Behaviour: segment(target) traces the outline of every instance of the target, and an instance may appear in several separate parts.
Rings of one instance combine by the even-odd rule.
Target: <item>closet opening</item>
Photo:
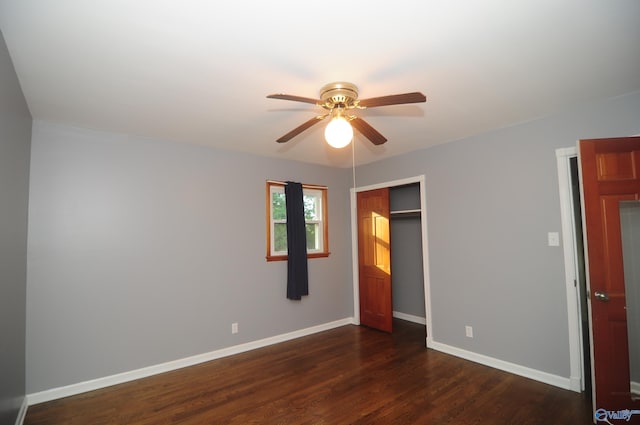
[[[389,190],[390,212],[390,228],[392,280],[392,303],[393,317],[412,322],[426,325],[425,297],[423,279],[423,273],[421,225],[420,190],[418,182],[405,185],[392,187]]]

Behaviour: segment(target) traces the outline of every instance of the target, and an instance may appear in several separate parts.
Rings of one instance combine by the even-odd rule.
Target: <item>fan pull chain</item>
[[[352,144],[352,168],[353,188],[355,192],[356,187],[356,183],[355,164],[355,136],[354,138],[353,136],[351,146]]]

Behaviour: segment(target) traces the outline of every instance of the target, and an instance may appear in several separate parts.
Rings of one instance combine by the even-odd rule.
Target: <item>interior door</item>
[[[388,332],[392,332],[392,302],[389,211],[389,188],[383,188],[357,193],[358,235],[359,282],[360,312],[360,324]]]
[[[579,144],[583,194],[588,270],[589,296],[593,361],[594,407],[598,421],[598,409],[602,418],[603,411],[638,410],[627,423],[640,423],[640,400],[632,398],[630,390],[629,355],[627,328],[625,289],[620,220],[620,201],[640,199],[640,137],[582,140]],[[629,300],[636,303],[640,300]]]

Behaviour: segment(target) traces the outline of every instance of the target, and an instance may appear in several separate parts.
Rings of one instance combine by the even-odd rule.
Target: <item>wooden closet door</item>
[[[362,192],[358,192],[357,197],[358,238],[359,280],[360,306],[360,324],[387,332],[392,332],[392,307],[390,225],[389,218],[389,188],[385,188]]]

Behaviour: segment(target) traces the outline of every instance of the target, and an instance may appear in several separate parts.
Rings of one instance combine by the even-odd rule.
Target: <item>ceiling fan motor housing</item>
[[[355,102],[358,97],[358,89],[354,84],[346,82],[333,82],[322,87],[320,91],[320,97],[323,103],[323,107],[326,109],[332,109],[336,107],[350,109],[356,106]]]

